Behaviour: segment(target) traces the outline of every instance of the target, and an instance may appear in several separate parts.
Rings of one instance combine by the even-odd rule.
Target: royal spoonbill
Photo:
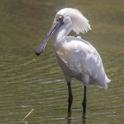
[[[75,36],[71,36],[68,34],[72,31],[73,31],[78,35],[80,34],[78,33],[83,33],[83,34],[91,30],[91,27],[88,20],[79,10],[72,8],[66,8],[59,10],[55,16],[53,24],[51,28],[44,39],[37,48],[35,52],[37,56],[38,55],[43,52],[50,37],[54,35],[54,49],[58,62],[64,73],[65,78],[67,82],[68,90],[68,113],[71,113],[71,108],[73,100],[73,98],[71,86],[71,82],[72,78],[74,78],[82,82],[82,83],[84,87],[84,95],[82,104],[83,108],[83,115],[86,115],[86,107],[87,103],[86,90],[88,85],[90,84],[97,85],[103,88],[107,88],[107,86],[110,81],[105,72],[101,57],[100,56],[96,49],[87,41],[78,36],[76,38]]]

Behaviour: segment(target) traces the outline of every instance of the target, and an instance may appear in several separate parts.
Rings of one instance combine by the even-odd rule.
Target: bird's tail
[[[105,89],[109,88],[108,87],[108,83],[112,82],[111,81],[106,75],[105,81],[104,85],[105,83],[104,88]]]
[[[106,75],[106,83],[110,83],[111,81]]]

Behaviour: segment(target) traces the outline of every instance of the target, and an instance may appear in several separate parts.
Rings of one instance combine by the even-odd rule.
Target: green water
[[[35,110],[24,120],[31,124],[99,124],[120,124],[124,123],[124,86],[123,82],[124,78],[124,39],[123,41],[124,33],[124,1],[122,0],[75,0],[66,0],[62,1],[56,0],[1,0],[0,3],[0,124],[19,124],[30,110],[33,109]],[[59,9],[65,7],[72,7],[80,9],[84,14],[90,21],[93,30],[86,34],[84,37],[88,40],[95,46],[102,56],[106,71],[109,77],[113,81],[109,86],[109,90],[104,90],[91,86],[88,89],[88,111],[86,121],[82,120],[82,95],[83,91],[81,83],[75,80],[73,82],[73,90],[74,100],[72,110],[72,119],[70,120],[66,119],[67,115],[67,87],[62,72],[57,63],[52,48],[52,41],[48,44],[45,52],[43,56],[38,57],[34,55],[34,50],[37,46],[48,30],[52,23],[55,14]]]

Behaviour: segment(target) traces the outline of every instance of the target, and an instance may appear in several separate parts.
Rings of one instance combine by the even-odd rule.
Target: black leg
[[[86,113],[87,102],[86,91],[86,86],[84,86],[84,98],[82,103],[83,109],[83,116],[85,119]]]
[[[71,82],[67,82],[68,90],[68,114],[72,113],[71,112],[71,107],[73,100],[72,91],[71,86]]]

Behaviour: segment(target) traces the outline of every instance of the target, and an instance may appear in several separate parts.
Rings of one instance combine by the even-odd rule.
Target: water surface
[[[65,0],[61,1],[55,0],[29,0],[1,0],[0,3],[0,73],[0,124],[16,124],[20,123],[27,113],[32,109],[35,109],[29,116],[26,120],[31,124],[39,124],[43,123],[48,124],[116,124],[122,124],[124,120],[124,86],[123,82],[124,78],[124,43],[123,39],[124,31],[124,15],[123,0],[114,1],[112,0],[106,0],[102,1],[96,0],[91,1],[83,0]],[[52,49],[52,42],[50,41],[48,45],[44,54],[39,57],[35,57],[34,50],[37,46],[48,30],[52,23],[55,14],[59,9],[64,7],[74,7],[80,9],[84,14],[90,21],[93,30],[86,34],[84,38],[90,41],[97,49],[100,53],[103,59],[104,65],[107,73],[112,82],[110,85],[108,90],[104,90],[91,86],[88,89],[88,111],[86,121],[82,120],[82,109],[81,105],[82,101],[82,95],[83,91],[81,82],[74,80],[73,83],[73,87],[74,101],[72,109],[72,119],[70,120],[67,119],[67,90],[66,83],[63,76],[62,72],[57,63],[55,57],[54,53]]]

